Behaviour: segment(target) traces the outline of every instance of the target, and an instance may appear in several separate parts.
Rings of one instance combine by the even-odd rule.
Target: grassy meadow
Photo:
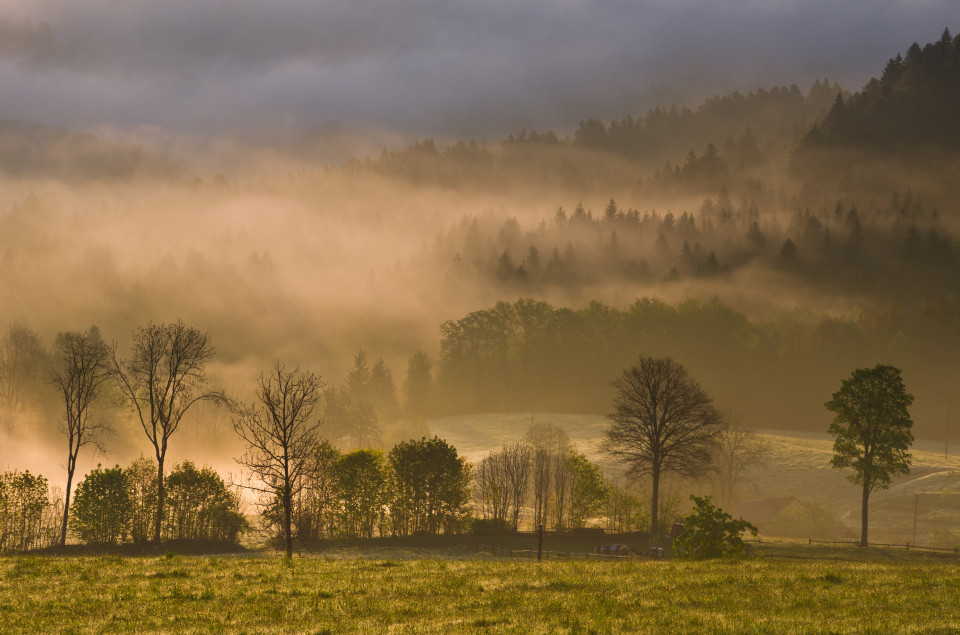
[[[613,633],[622,632],[894,632],[899,633],[954,632],[960,628],[960,569],[955,561],[794,561],[762,558],[738,561],[691,562],[677,561],[521,561],[475,557],[464,559],[401,559],[300,557],[287,564],[282,558],[259,555],[225,556],[186,556],[169,554],[157,557],[9,557],[0,559],[0,632],[302,632],[306,633],[433,632]]]
[[[481,545],[517,550],[535,550],[537,537],[529,533],[323,541],[299,546],[297,556],[288,563],[259,536],[233,548],[193,543],[95,548],[72,545],[35,554],[0,557],[0,632],[244,632],[325,633],[419,632],[618,633],[622,632],[817,633],[923,633],[960,631],[960,553],[808,543],[805,539],[770,538],[763,532],[761,544],[751,544],[751,558],[727,561],[548,559],[540,563],[527,558],[488,555]],[[763,431],[767,462],[746,476],[740,498],[788,496],[830,504],[848,527],[857,528],[858,490],[829,466],[831,440],[825,435]],[[933,527],[957,527],[960,462],[945,458],[931,442],[915,445],[913,472],[873,498],[872,539],[903,536],[911,527],[916,506],[921,537]],[[501,443],[522,438],[531,415],[464,416],[430,420],[430,428],[475,462]],[[604,418],[573,415],[533,415],[564,427],[576,448],[611,470],[599,449]],[[589,553],[596,542],[632,542],[628,535],[546,534],[544,551]]]

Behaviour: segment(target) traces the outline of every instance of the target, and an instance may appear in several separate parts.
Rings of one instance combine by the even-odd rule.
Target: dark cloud
[[[2,117],[37,120],[64,126],[158,127],[180,134],[208,133],[270,136],[332,123],[358,130],[396,131],[409,136],[496,137],[521,127],[569,129],[581,118],[622,116],[664,102],[693,102],[716,92],[792,83],[804,85],[826,75],[855,90],[913,41],[933,41],[956,15],[954,0],[575,0],[358,0],[354,2],[301,0],[0,0],[0,31],[21,33],[19,49],[0,49],[0,82],[5,96]],[[43,21],[52,29],[53,50],[44,43]]]

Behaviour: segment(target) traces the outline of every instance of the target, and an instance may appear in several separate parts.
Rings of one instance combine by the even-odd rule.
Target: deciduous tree
[[[185,325],[182,321],[171,324],[149,324],[136,330],[133,335],[133,349],[130,359],[124,361],[113,359],[118,385],[126,401],[138,418],[145,434],[153,447],[158,465],[157,505],[153,540],[159,543],[164,515],[164,463],[169,441],[192,406],[204,400],[227,401],[221,392],[207,389],[205,366],[215,352],[209,334]]]
[[[87,474],[83,481],[78,484],[75,497],[70,512],[73,517],[72,531],[82,542],[90,544],[117,544],[125,540],[128,534],[131,509],[125,473],[119,465],[108,469],[103,469],[98,465],[96,469]]]
[[[628,477],[647,476],[651,477],[651,514],[653,535],[658,536],[660,531],[658,510],[661,476],[668,471],[689,477],[700,477],[710,468],[712,448],[721,430],[721,416],[709,397],[683,366],[670,358],[655,358],[642,356],[637,364],[624,370],[620,378],[612,383],[615,389],[614,412],[608,415],[611,425],[605,432],[605,450],[610,457],[627,465]]]
[[[256,396],[259,403],[242,409],[234,421],[234,429],[248,447],[247,452],[236,460],[259,478],[262,484],[258,489],[267,496],[280,498],[281,511],[280,528],[286,551],[287,558],[292,558],[293,549],[292,518],[294,501],[303,485],[302,477],[310,470],[316,457],[315,450],[319,442],[319,422],[313,415],[324,385],[318,375],[297,369],[289,370],[278,359],[269,374],[260,374]]]
[[[856,369],[849,378],[843,380],[841,387],[824,406],[836,415],[828,431],[834,438],[834,454],[830,464],[837,469],[850,468],[854,471],[847,479],[862,487],[861,546],[868,546],[868,513],[869,497],[874,488],[887,489],[893,476],[910,473],[911,457],[908,450],[913,441],[912,422],[908,410],[914,399],[906,390],[898,368],[882,364],[872,368]]]
[[[398,444],[389,452],[388,459],[394,473],[395,485],[391,511],[395,534],[402,535],[422,533],[437,534],[454,530],[458,522],[465,514],[470,495],[470,468],[464,457],[458,456],[456,449],[444,440],[435,437],[431,439],[412,440]]]
[[[103,385],[113,375],[112,348],[104,342],[97,327],[93,326],[85,333],[68,332],[58,334],[55,344],[55,359],[50,380],[58,390],[64,406],[61,430],[66,436],[68,443],[67,480],[64,498],[64,511],[59,544],[66,543],[72,484],[79,450],[90,443],[102,452],[104,448],[98,435],[108,430],[106,425],[92,418],[91,406],[100,393]]]

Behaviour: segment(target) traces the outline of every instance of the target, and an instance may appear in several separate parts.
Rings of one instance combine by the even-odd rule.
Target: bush
[[[131,507],[126,475],[120,466],[104,470],[99,466],[89,473],[82,482],[78,484],[70,512],[72,517],[71,532],[81,541],[88,544],[117,544],[125,540],[130,530]]]
[[[315,446],[310,466],[302,475],[294,488],[292,519],[294,536],[301,539],[318,539],[336,536],[339,509],[339,486],[336,475],[336,465],[341,455],[340,451],[326,439]],[[283,512],[282,501],[282,492],[277,492],[264,514],[264,518],[269,526],[281,534]]]
[[[395,478],[393,497],[390,508],[393,531],[395,535],[454,533],[466,515],[471,476],[469,464],[459,455],[454,447],[438,437],[432,439],[410,440],[397,444],[389,453],[388,460]]]
[[[342,507],[340,529],[342,536],[372,538],[378,529],[380,536],[385,535],[388,528],[387,517],[388,505],[392,495],[392,474],[382,450],[360,449],[341,456],[336,463],[335,471],[340,490]]]
[[[167,495],[166,500],[166,517],[164,521],[164,535],[168,538],[178,540],[207,540],[223,542],[236,542],[247,527],[247,522],[239,509],[239,497],[229,490],[217,472],[208,467],[198,470],[192,462],[186,461],[176,467],[166,480]]]
[[[757,527],[741,518],[737,519],[712,504],[711,497],[698,497],[691,494],[690,499],[696,504],[693,512],[684,519],[685,531],[674,540],[674,551],[682,557],[697,559],[742,555],[745,551],[745,545],[740,535],[745,531],[757,536]]]
[[[157,464],[142,456],[130,465],[125,471],[127,478],[127,490],[131,505],[131,539],[137,543],[143,543],[152,540],[157,507],[158,472]]]
[[[59,525],[59,515],[52,513],[51,504],[48,498],[48,483],[42,475],[31,475],[29,471],[21,472],[14,471],[0,474],[0,552],[9,551],[23,551],[53,544]]]

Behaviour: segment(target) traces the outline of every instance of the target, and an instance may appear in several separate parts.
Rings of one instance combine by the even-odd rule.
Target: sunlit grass
[[[192,631],[211,632],[593,632],[658,631],[691,632],[915,632],[960,629],[960,571],[955,563],[787,561],[767,559],[732,562],[537,562],[476,559],[454,560],[332,560],[316,557],[297,558],[290,564],[279,558],[259,556],[186,556],[133,558],[99,557],[27,557],[0,558],[0,627],[1,631],[56,632]]]

